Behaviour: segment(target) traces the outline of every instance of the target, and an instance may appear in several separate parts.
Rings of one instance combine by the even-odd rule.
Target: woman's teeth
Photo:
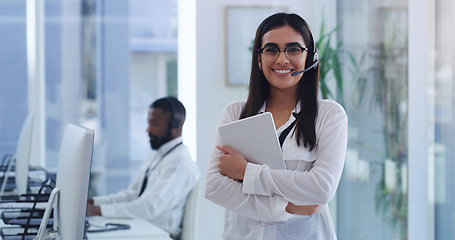
[[[273,71],[275,72],[284,74],[285,73],[290,73],[292,70],[289,69],[285,70],[274,69]]]

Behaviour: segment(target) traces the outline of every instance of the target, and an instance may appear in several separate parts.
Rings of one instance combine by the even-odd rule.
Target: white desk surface
[[[93,225],[100,226],[104,226],[105,223],[113,223],[126,224],[130,225],[130,229],[126,230],[120,230],[104,232],[94,233],[87,233],[88,240],[103,239],[115,239],[154,240],[172,240],[167,232],[148,222],[144,220],[140,219],[127,219],[109,218],[105,218],[98,216],[93,216],[88,218],[89,223]]]
[[[130,229],[124,230],[119,230],[103,232],[93,233],[87,233],[88,240],[107,239],[139,240],[172,240],[168,233],[149,222],[141,219],[130,219],[108,218],[104,218],[100,216],[93,216],[88,218],[89,223],[93,225],[100,226],[104,226],[105,223],[113,223],[126,224],[130,225]],[[0,228],[5,227],[11,227],[15,225],[5,225],[3,221],[0,218]],[[0,214],[4,209],[0,209]]]

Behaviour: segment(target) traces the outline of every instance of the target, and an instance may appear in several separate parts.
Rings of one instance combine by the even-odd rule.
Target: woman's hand
[[[218,149],[223,152],[219,157],[219,161],[218,166],[220,169],[220,173],[225,176],[238,180],[243,180],[247,164],[246,159],[239,153],[231,148],[227,146],[217,146],[217,150]]]
[[[289,202],[285,210],[289,213],[301,215],[312,215],[320,211],[320,205],[304,205],[298,206],[293,204]]]

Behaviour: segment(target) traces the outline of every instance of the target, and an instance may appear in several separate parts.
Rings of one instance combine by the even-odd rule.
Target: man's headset
[[[299,74],[304,73],[312,69],[317,69],[317,68],[319,61],[318,53],[316,51],[316,44],[312,35],[311,36],[311,37],[313,41],[313,51],[309,52],[307,59],[311,59],[312,56],[313,61],[311,66],[308,67],[303,70],[296,72],[291,73],[291,76],[295,76]],[[306,65],[307,65],[311,64],[307,62]]]
[[[180,125],[180,121],[177,117],[177,113],[171,98],[169,97],[164,98],[169,102],[172,110],[172,119],[170,121],[169,126],[171,129],[176,128],[178,128]]]

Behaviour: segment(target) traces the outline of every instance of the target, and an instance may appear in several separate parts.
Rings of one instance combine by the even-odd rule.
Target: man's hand
[[[222,175],[227,176],[233,179],[239,180],[243,180],[246,169],[247,163],[246,159],[239,153],[231,148],[227,146],[217,146],[217,150],[218,149],[223,152],[219,157],[219,161],[218,166]]]
[[[301,215],[312,215],[320,211],[320,206],[318,205],[305,205],[297,206],[289,202],[287,206],[286,205],[286,210],[289,214],[290,213]]]
[[[87,206],[87,216],[99,216],[103,215],[101,214],[101,210],[99,206],[95,206],[92,204],[88,203]]]

